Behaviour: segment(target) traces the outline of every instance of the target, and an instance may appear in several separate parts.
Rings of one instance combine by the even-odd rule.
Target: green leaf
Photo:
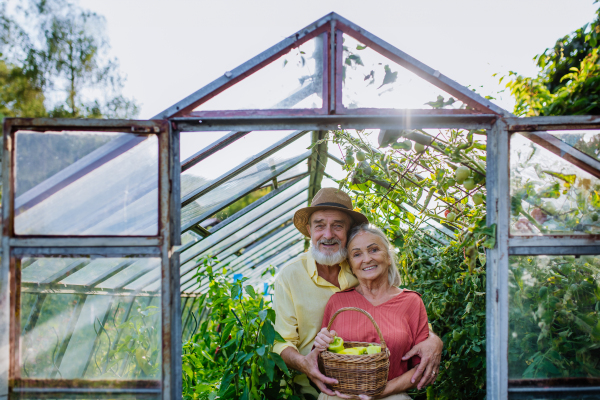
[[[252,298],[256,298],[257,295],[253,287],[254,286],[248,285],[246,287],[245,285],[245,290]]]
[[[230,371],[227,371],[224,376],[224,377],[221,382],[221,385],[219,391],[219,396],[223,396],[227,390],[234,376]]]
[[[260,311],[259,311],[258,315],[261,322],[264,321],[268,314],[268,309],[264,309]]]
[[[277,366],[287,375],[290,375],[289,371],[285,363],[279,354],[272,352],[271,351],[270,356],[274,361]]]
[[[263,358],[264,367],[267,375],[270,381],[273,381],[274,375],[275,362],[267,355],[266,354]]]
[[[261,329],[261,332],[264,337],[269,345],[273,345],[275,340],[275,331],[270,321],[266,320]]]
[[[358,44],[357,43],[356,50],[363,50],[367,48],[367,46]]]
[[[192,379],[194,378],[194,374],[192,369],[188,364],[184,363],[182,366],[182,369],[190,379]]]

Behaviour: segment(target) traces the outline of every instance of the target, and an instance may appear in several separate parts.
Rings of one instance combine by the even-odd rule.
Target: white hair
[[[396,260],[393,249],[388,239],[382,230],[375,226],[367,223],[355,226],[349,232],[347,244],[349,246],[351,241],[360,233],[364,232],[373,234],[381,239],[385,245],[388,257],[390,261],[390,265],[388,268],[388,280],[390,285],[397,287],[401,285],[401,278],[397,267]]]
[[[340,240],[336,238],[328,239],[320,239],[315,245],[311,245],[310,250],[312,256],[318,264],[329,266],[337,265],[346,260],[347,256],[347,250],[342,244]],[[318,249],[318,243],[334,244],[334,243],[339,245],[338,251],[332,254],[329,254],[322,252]]]

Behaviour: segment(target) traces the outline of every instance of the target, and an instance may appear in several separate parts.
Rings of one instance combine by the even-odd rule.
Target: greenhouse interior
[[[478,390],[488,399],[600,398],[600,323],[598,319],[600,258],[600,118],[592,116],[519,118],[335,13],[328,14],[146,121],[6,118],[2,162],[2,265],[0,301],[0,398],[205,398],[183,395],[195,377],[189,366],[213,362],[228,340],[193,364],[193,342],[213,318],[220,301],[208,300],[221,287],[240,288],[225,300],[260,299],[259,308],[272,301],[272,284],[280,267],[309,248],[309,241],[293,226],[293,213],[309,204],[321,187],[339,188],[394,240],[403,277],[418,276],[420,262],[439,278],[445,271],[434,267],[448,256],[435,249],[457,245],[455,255],[464,260],[458,285],[475,284],[473,294],[462,300],[465,323],[476,317],[470,310],[476,306],[484,324],[474,329],[481,341],[469,348],[483,357],[484,383]],[[416,258],[407,258],[402,249],[409,240],[423,245]],[[212,392],[207,383],[208,399],[227,398],[225,389]],[[434,330],[442,311],[431,308],[428,315]],[[250,339],[229,329],[233,342]],[[450,333],[443,340],[463,343]],[[277,385],[281,398],[293,398]],[[240,320],[235,312],[222,322]]]

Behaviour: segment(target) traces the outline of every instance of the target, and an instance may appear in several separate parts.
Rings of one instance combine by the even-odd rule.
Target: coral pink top
[[[353,307],[360,308],[368,312],[378,324],[390,352],[390,366],[388,380],[394,379],[420,363],[420,357],[416,356],[403,362],[402,357],[415,345],[425,340],[429,335],[427,313],[420,294],[416,292],[404,289],[401,293],[384,303],[374,307],[369,301],[354,289],[348,290],[334,294],[327,303],[325,310],[322,327],[326,327],[334,313],[342,307]],[[345,341],[374,342],[379,343],[380,339],[374,326],[366,316],[356,311],[347,311],[339,314],[334,321],[331,328]]]

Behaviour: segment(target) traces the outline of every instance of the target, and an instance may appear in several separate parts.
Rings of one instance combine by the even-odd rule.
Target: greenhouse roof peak
[[[154,119],[220,117],[321,115],[334,114],[349,115],[388,115],[413,113],[426,114],[489,114],[512,116],[509,112],[423,63],[336,13],[331,12],[232,70],[226,71],[222,76],[156,115]]]

